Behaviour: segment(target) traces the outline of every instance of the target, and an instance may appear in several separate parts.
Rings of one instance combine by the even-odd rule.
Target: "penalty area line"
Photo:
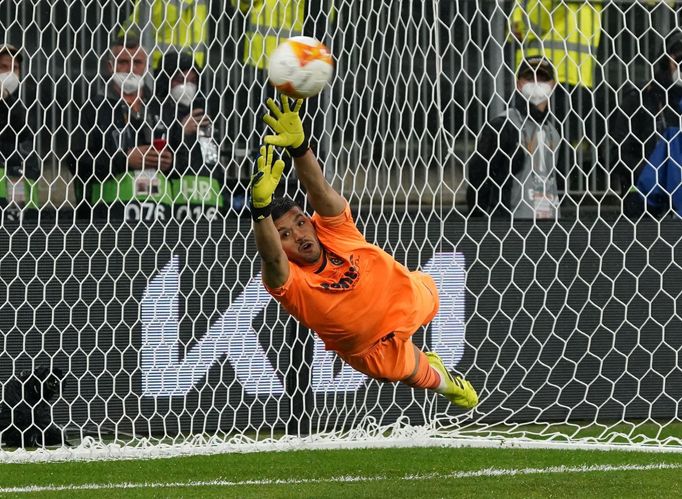
[[[324,478],[310,478],[270,479],[231,481],[219,479],[204,481],[172,482],[145,482],[97,483],[54,485],[34,485],[10,487],[0,487],[0,494],[11,494],[62,491],[167,488],[220,487],[232,487],[274,485],[287,485],[370,482],[393,480],[412,481],[418,481],[440,479],[454,479],[551,474],[663,470],[682,469],[682,464],[668,463],[657,463],[655,464],[559,466],[540,468],[520,468],[516,469],[494,468],[486,468],[477,470],[442,473],[410,474],[402,476],[360,476],[346,475]]]

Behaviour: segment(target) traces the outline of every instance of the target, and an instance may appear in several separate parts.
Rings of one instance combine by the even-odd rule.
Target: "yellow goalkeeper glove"
[[[272,146],[267,147],[263,146],[260,150],[260,156],[257,161],[257,165],[258,171],[252,176],[250,184],[250,194],[249,198],[251,215],[253,220],[257,222],[267,218],[270,214],[270,206],[272,201],[272,197],[281,179],[284,167],[284,162],[279,158],[273,165],[274,149]]]
[[[294,109],[290,110],[288,97],[283,95],[280,98],[282,109],[279,108],[273,99],[268,99],[266,103],[272,114],[268,114],[263,117],[263,121],[277,134],[265,136],[264,141],[267,144],[282,147],[286,147],[290,155],[295,158],[305,154],[309,146],[307,142],[302,122],[299,115],[299,111],[304,103],[302,99],[297,100]]]

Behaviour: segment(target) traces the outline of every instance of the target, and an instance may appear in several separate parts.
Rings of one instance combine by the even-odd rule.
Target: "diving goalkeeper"
[[[257,164],[258,170],[251,180],[250,203],[257,248],[262,260],[262,277],[266,289],[292,316],[319,335],[328,350],[333,350],[353,368],[375,379],[393,382],[398,381],[415,388],[430,389],[445,396],[451,402],[468,410],[478,403],[477,393],[468,381],[450,374],[437,354],[421,352],[411,341],[411,337],[419,327],[427,325],[437,313],[439,304],[437,288],[432,278],[421,272],[412,272],[377,246],[367,242],[354,223],[348,203],[326,180],[315,156],[309,147],[299,113],[303,100],[297,101],[292,111],[287,97],[282,97],[281,110],[271,98],[266,102],[271,112],[262,119],[276,134],[266,136]],[[314,214],[309,218],[294,201],[288,198],[272,198],[282,176],[284,162],[274,159],[274,146],[285,147],[293,158],[296,172],[305,189]]]

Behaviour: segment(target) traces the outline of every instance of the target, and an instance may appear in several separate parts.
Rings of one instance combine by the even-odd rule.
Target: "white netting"
[[[328,447],[431,445],[539,446],[680,450],[682,380],[679,302],[682,287],[678,141],[681,89],[674,81],[679,44],[668,36],[681,22],[676,2],[517,0],[355,2],[348,0],[221,2],[211,0],[99,1],[0,2],[5,41],[20,49],[0,48],[0,73],[12,72],[12,55],[22,75],[19,90],[0,99],[0,193],[4,223],[0,231],[0,361],[2,461],[152,457],[182,454]],[[429,327],[414,334],[415,344],[438,352],[447,366],[463,373],[479,391],[481,404],[467,414],[432,394],[370,380],[349,368],[277,306],[263,288],[244,195],[263,128],[259,121],[269,89],[262,70],[253,65],[280,35],[308,33],[326,41],[338,64],[332,87],[308,103],[306,120],[327,178],[346,196],[365,235],[409,267],[431,273],[440,289],[441,310]],[[560,76],[550,109],[555,123],[538,134],[536,122],[508,116],[520,50],[531,56],[543,48]],[[178,69],[191,73],[195,64],[199,94],[192,107],[206,110],[212,126],[191,128],[171,89]],[[128,63],[141,69],[153,99],[125,102],[107,88],[112,81],[131,86]],[[526,197],[540,139],[555,163]],[[300,200],[304,196],[290,171],[283,190]],[[169,55],[175,47],[189,51],[195,61]],[[152,55],[140,61],[134,38]],[[518,216],[522,204],[536,216]]]

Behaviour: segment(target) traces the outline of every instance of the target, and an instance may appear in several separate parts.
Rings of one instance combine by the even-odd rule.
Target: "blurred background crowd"
[[[242,215],[246,187],[263,130],[262,103],[272,92],[266,80],[267,57],[282,39],[304,33],[327,43],[337,62],[333,86],[305,105],[314,145],[328,176],[354,203],[388,206],[438,205],[464,214],[543,218],[603,213],[661,217],[682,214],[682,146],[677,145],[682,99],[680,12],[676,0],[492,0],[369,2],[350,0],[263,0],[220,2],[213,0],[120,0],[99,2],[2,0],[0,6],[3,44],[0,48],[0,199],[4,221],[42,219],[153,221]],[[295,178],[284,188],[296,192]]]

